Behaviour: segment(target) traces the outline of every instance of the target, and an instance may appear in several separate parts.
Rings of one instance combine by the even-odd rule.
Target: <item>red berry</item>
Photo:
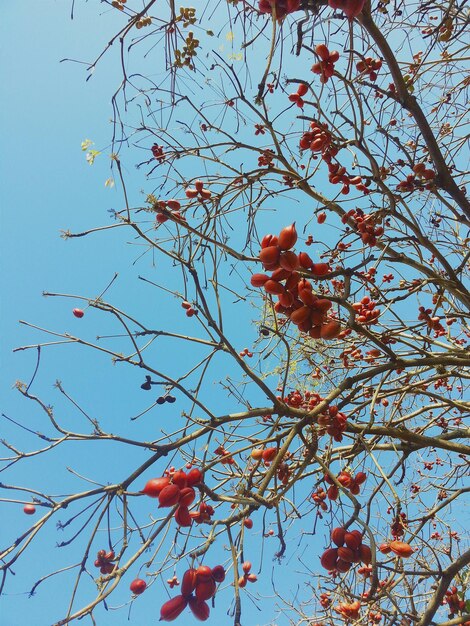
[[[142,594],[145,590],[147,586],[147,583],[142,579],[138,578],[131,582],[130,587],[131,592],[137,595],[138,595]]]
[[[36,510],[35,506],[32,504],[26,504],[23,508],[23,512],[27,515],[31,515],[35,514]]]
[[[74,308],[72,312],[75,317],[77,318],[81,318],[84,316],[84,312],[82,309],[78,308]]]

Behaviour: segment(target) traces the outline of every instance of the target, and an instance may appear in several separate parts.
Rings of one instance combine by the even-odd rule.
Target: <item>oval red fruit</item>
[[[320,337],[327,340],[337,338],[341,331],[341,326],[339,322],[335,320],[334,320],[322,325],[320,332]]]
[[[172,476],[172,483],[176,485],[181,489],[185,488],[187,484],[187,477],[185,472],[183,471],[176,471]]]
[[[209,566],[203,565],[202,565],[197,568],[196,573],[197,571],[197,585],[201,582],[205,582],[212,579],[212,570]]]
[[[197,579],[197,572],[195,568],[190,568],[184,573],[181,585],[181,592],[183,596],[190,596],[196,587]]]
[[[362,537],[358,531],[346,532],[344,539],[346,546],[352,550],[355,550],[359,548],[362,542]]]
[[[282,229],[279,235],[278,242],[279,247],[283,250],[288,250],[294,246],[297,240],[298,235],[295,226],[295,222],[293,224]]]
[[[137,578],[131,582],[130,587],[131,592],[137,595],[138,595],[142,594],[145,590],[147,586],[147,583],[142,579]]]
[[[279,246],[268,246],[270,247],[263,248],[260,252],[259,257],[261,261],[264,265],[268,265],[277,264],[280,256],[281,250]]]
[[[263,287],[265,283],[269,280],[269,276],[265,274],[257,273],[258,274],[253,274],[251,277],[250,282],[253,287]]]
[[[151,479],[147,482],[142,492],[146,495],[153,498],[157,498],[164,487],[168,486],[170,482],[169,477],[163,477]]]
[[[26,504],[23,508],[23,512],[27,515],[31,515],[35,514],[36,510],[36,507],[32,504]]]
[[[84,312],[82,309],[78,308],[74,308],[72,312],[75,317],[77,318],[81,318],[84,316]]]
[[[404,542],[398,541],[391,541],[389,545],[390,549],[399,557],[406,558],[410,557],[413,553],[413,548],[408,544]]]
[[[190,515],[188,507],[181,504],[175,512],[174,517],[177,524],[182,527],[190,527],[192,523],[192,518]]]
[[[183,506],[188,507],[192,504],[195,499],[195,490],[191,487],[186,487],[182,489],[181,488],[180,495],[179,504]]]
[[[191,611],[196,618],[200,621],[205,621],[209,618],[210,612],[210,608],[206,601],[198,601],[193,595],[189,599],[189,606]]]
[[[188,487],[191,487],[200,484],[202,481],[202,472],[197,468],[193,468],[188,472],[187,477],[187,483]]]
[[[225,570],[223,566],[222,565],[218,565],[213,568],[212,569],[212,576],[214,580],[218,583],[224,582],[225,578]]]
[[[158,496],[159,502],[159,507],[169,507],[173,506],[178,503],[180,495],[180,490],[178,486],[174,484],[169,484],[161,490]]]
[[[336,527],[338,528],[334,528],[331,532],[331,540],[339,547],[344,545],[344,539],[346,532],[346,530],[342,527]]]
[[[368,545],[362,544],[360,545],[359,551],[360,557],[360,561],[366,565],[369,565],[372,561],[372,553],[371,549]]]
[[[211,578],[206,581],[197,582],[195,593],[197,600],[200,601],[208,600],[214,596],[216,591],[216,582]]]
[[[321,560],[321,564],[326,570],[331,571],[336,568],[336,564],[338,557],[338,548],[328,548],[322,555]]]
[[[170,622],[175,620],[183,611],[187,607],[188,601],[182,594],[171,599],[162,605],[160,612],[160,621],[165,621]]]

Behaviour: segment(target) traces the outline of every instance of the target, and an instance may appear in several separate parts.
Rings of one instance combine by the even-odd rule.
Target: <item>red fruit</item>
[[[157,498],[164,487],[168,486],[170,482],[169,477],[163,477],[151,479],[147,482],[142,492],[146,495],[153,498]]]
[[[174,210],[179,211],[181,207],[181,204],[177,200],[171,199],[167,201],[167,205],[170,210]]]
[[[251,573],[246,576],[246,578],[247,580],[252,583],[257,582],[257,580],[258,580],[256,575],[252,573]]]
[[[267,448],[263,450],[262,457],[265,462],[271,462],[275,457],[278,451],[277,448],[271,447],[272,448]]]
[[[186,487],[182,489],[181,488],[180,495],[179,504],[183,506],[188,507],[192,504],[195,498],[195,490],[191,487]]]
[[[184,489],[186,487],[187,483],[187,477],[185,472],[183,471],[176,471],[172,476],[172,483],[177,485],[180,489]]]
[[[264,236],[261,242],[261,247],[262,249],[273,246],[277,246],[278,242],[278,238],[271,234],[269,234]]]
[[[279,247],[283,250],[288,250],[294,246],[297,240],[297,233],[295,227],[295,222],[293,224],[282,229],[279,235],[278,242]]]
[[[360,545],[359,551],[360,557],[360,561],[366,565],[369,565],[372,561],[372,553],[371,549],[368,545],[362,544]]]
[[[280,256],[281,250],[279,246],[274,245],[261,249],[259,256],[260,260],[264,265],[268,265],[277,264]]]
[[[327,217],[325,212],[320,212],[317,216],[317,221],[319,224],[323,224],[326,220],[326,216]]]
[[[189,599],[189,606],[191,611],[196,618],[201,621],[205,621],[209,618],[210,612],[210,608],[207,602],[198,600],[193,595]]]
[[[242,576],[240,576],[238,581],[238,585],[240,588],[244,588],[246,585],[247,581],[246,577]]]
[[[344,539],[346,546],[352,550],[357,550],[360,546],[362,542],[362,536],[359,531],[346,532]]]
[[[265,283],[269,280],[269,276],[265,274],[257,273],[258,274],[253,274],[251,277],[250,282],[253,287],[263,287]]]
[[[310,266],[310,270],[314,275],[315,276],[323,276],[329,273],[329,267],[327,263],[313,263],[311,267]]]
[[[198,192],[196,189],[188,188],[185,190],[185,194],[187,198],[191,199],[197,197],[198,193]]]
[[[214,580],[218,583],[224,582],[225,578],[225,570],[223,566],[222,565],[218,565],[213,568],[212,569],[212,576]]]
[[[298,294],[301,301],[305,304],[311,307],[312,305],[313,307],[317,300],[317,297],[308,289],[299,289],[299,290]]]
[[[253,522],[251,518],[246,518],[243,522],[244,526],[248,529],[252,529],[253,527]]]
[[[305,252],[301,252],[298,256],[299,264],[300,262],[301,267],[308,269],[309,268],[313,265],[313,262],[309,255]]]
[[[145,590],[147,586],[147,584],[144,580],[137,578],[131,582],[130,587],[131,592],[137,595],[138,595],[142,594]]]
[[[332,485],[328,488],[327,493],[327,495],[329,499],[334,501],[335,500],[338,498],[339,492],[338,487],[337,489],[336,485]]]
[[[338,559],[336,563],[336,565],[335,569],[339,572],[344,573],[348,571],[351,567],[351,563],[346,561],[342,559]]]
[[[174,484],[169,484],[161,490],[158,497],[159,501],[159,508],[165,507],[169,507],[173,506],[179,502],[180,494],[180,490],[178,486]]]
[[[270,279],[264,284],[264,288],[267,293],[274,295],[278,295],[283,294],[285,290],[284,286],[280,283]]]
[[[197,582],[197,572],[195,568],[190,568],[184,573],[181,585],[181,592],[184,597],[189,596],[195,590]]]
[[[328,49],[326,45],[324,44],[319,44],[315,47],[315,51],[322,61],[327,61],[329,58],[330,54]]]
[[[36,507],[32,504],[25,504],[23,508],[23,512],[27,515],[31,515],[35,514],[36,510]]]
[[[310,318],[311,311],[310,306],[305,305],[292,312],[290,316],[291,321],[295,324],[300,324]]]
[[[339,322],[335,320],[333,320],[321,326],[320,334],[321,338],[327,340],[337,338],[341,331],[341,326]]]
[[[315,326],[309,330],[309,336],[313,338],[318,339],[320,338],[321,327],[319,326]]]
[[[279,259],[279,263],[281,267],[288,272],[291,272],[295,270],[299,267],[299,259],[297,255],[292,251],[286,251],[281,254]]]
[[[389,554],[391,551],[391,549],[388,543],[382,543],[379,547],[380,552],[384,554]]]
[[[187,477],[187,485],[188,487],[192,487],[201,483],[202,481],[202,473],[199,469],[195,468],[193,468],[188,472]]]
[[[345,487],[350,487],[351,483],[352,483],[352,479],[351,475],[347,472],[340,472],[337,479],[340,484]]]
[[[187,506],[180,505],[175,512],[174,517],[177,524],[182,527],[190,527],[192,523],[192,517],[191,517]]]
[[[196,180],[194,183],[194,185],[197,191],[198,191],[200,194],[203,189],[204,184],[203,181],[199,180]]]
[[[216,582],[211,578],[206,581],[199,582],[199,575],[198,580],[195,592],[196,597],[198,601],[202,601],[207,600],[211,598],[215,595],[216,589]]]
[[[252,566],[251,562],[247,561],[245,561],[242,565],[242,569],[245,574],[248,574],[250,571]]]
[[[408,544],[404,542],[398,541],[391,541],[389,544],[390,549],[398,556],[404,558],[410,557],[413,553],[413,548]]]
[[[253,449],[250,454],[251,458],[255,459],[253,460],[258,460],[262,459],[263,455],[263,449]]]
[[[162,605],[160,612],[160,621],[165,621],[170,622],[175,620],[183,611],[186,607],[188,603],[187,599],[181,595],[179,595],[171,599]]]
[[[329,6],[334,9],[339,9],[343,11],[351,22],[362,10],[364,5],[364,0],[328,0]]]
[[[322,555],[321,560],[321,564],[326,570],[331,571],[336,568],[336,564],[338,557],[338,548],[328,548]]]
[[[355,480],[356,484],[360,485],[364,483],[365,482],[367,478],[367,474],[366,474],[363,472],[358,472],[356,475]]]
[[[338,550],[338,557],[344,561],[349,562],[347,563],[352,563],[355,559],[354,551],[351,548],[347,547],[339,547]]]
[[[343,546],[344,544],[344,539],[346,532],[346,530],[342,527],[337,527],[331,531],[331,540],[338,546]]]
[[[82,309],[78,308],[74,308],[72,312],[75,317],[77,318],[81,318],[84,316],[84,312]]]
[[[197,573],[197,584],[208,581],[212,579],[212,570],[209,566],[205,566],[203,565],[198,567],[196,571]]]

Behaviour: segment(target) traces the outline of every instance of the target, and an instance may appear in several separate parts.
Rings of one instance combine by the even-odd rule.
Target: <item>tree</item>
[[[137,277],[148,301],[112,302],[116,276],[99,296],[45,292],[45,296],[73,300],[77,325],[88,322],[93,332],[104,317],[107,330],[96,339],[40,328],[46,339],[17,348],[37,352],[34,375],[16,388],[45,418],[39,430],[24,430],[40,439],[27,453],[5,441],[3,506],[22,505],[33,523],[1,551],[2,593],[35,544],[55,524],[68,535],[61,543],[61,567],[44,570],[30,591],[39,594],[44,581],[65,579],[70,589],[58,625],[88,616],[99,624],[110,602],[138,603],[151,596],[152,618],[171,621],[187,610],[204,622],[214,605],[228,615],[225,623],[362,624],[421,626],[470,623],[468,599],[470,551],[462,533],[469,451],[465,393],[468,376],[468,229],[470,217],[463,164],[468,83],[463,71],[468,52],[466,3],[341,0],[268,0],[199,3],[193,8],[115,0],[100,20],[122,18],[122,26],[87,69],[91,75],[116,48],[121,82],[113,97],[112,178],[123,192],[112,222],[62,234],[65,239],[115,236],[123,230],[147,269]],[[58,408],[35,390],[45,354],[60,342],[75,360],[79,346],[92,351],[95,373],[111,361],[118,385],[93,380],[110,402],[121,393],[132,398],[137,410],[123,423],[95,416],[84,398],[77,399],[57,380]],[[89,456],[87,477],[77,475],[81,487],[63,495],[13,480],[18,464],[35,459],[61,480],[55,450],[74,444]],[[261,551],[275,556],[278,599],[276,613],[245,619],[250,597],[263,608],[263,596],[272,593],[269,566]],[[121,471],[108,485],[101,477],[102,467],[117,449]],[[91,165],[104,152],[85,140],[82,146]],[[144,189],[145,202],[135,191],[136,178]]]

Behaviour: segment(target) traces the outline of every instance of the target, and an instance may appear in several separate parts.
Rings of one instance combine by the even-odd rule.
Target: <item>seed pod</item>
[[[197,567],[197,584],[208,581],[212,579],[212,569],[208,566],[204,565]]]
[[[181,585],[181,592],[184,597],[190,596],[196,587],[197,579],[197,574],[196,569],[190,568],[184,573]]]
[[[350,548],[351,550],[355,550],[359,548],[362,542],[362,537],[359,531],[351,531],[353,532],[348,532],[345,534],[345,538],[344,538],[346,546]]]
[[[341,326],[339,322],[335,320],[333,320],[321,326],[320,335],[322,339],[333,339],[337,337],[341,331]]]
[[[269,276],[265,274],[257,273],[258,274],[253,274],[251,277],[250,282],[253,287],[263,287],[267,280],[269,280]]]
[[[371,549],[368,545],[362,544],[360,545],[359,551],[360,557],[360,561],[366,565],[369,565],[372,561],[372,553]]]
[[[339,547],[338,550],[338,557],[343,560],[349,563],[353,562],[355,557],[354,552],[351,548],[347,547]]]
[[[320,277],[325,275],[329,273],[329,267],[327,263],[313,263],[311,267],[310,266],[310,270],[314,276],[316,276]]]
[[[224,582],[225,578],[225,569],[222,565],[218,565],[213,568],[212,569],[212,576],[214,580],[218,583]],[[248,517],[245,521],[245,522],[249,520],[249,518]]]
[[[189,599],[189,606],[191,611],[196,618],[200,621],[205,621],[209,618],[210,612],[210,608],[207,602],[198,600],[192,595]]]
[[[263,249],[272,246],[277,246],[278,244],[278,238],[272,234],[268,234],[263,237],[261,244],[261,248]]]
[[[331,540],[339,547],[344,545],[344,537],[346,533],[346,530],[342,527],[336,527],[338,528],[334,528],[331,532]]]
[[[364,483],[365,482],[367,478],[367,474],[363,472],[358,472],[356,475],[355,480],[356,484],[360,485]]]
[[[187,475],[187,483],[188,487],[191,487],[201,483],[202,481],[202,471],[197,468],[192,468]]]
[[[345,573],[351,568],[351,563],[346,561],[342,559],[338,559],[336,563],[336,569],[338,572]]]
[[[262,263],[266,266],[279,263],[278,262],[281,251],[279,246],[268,246],[270,247],[263,248],[260,252],[259,257]]]
[[[192,523],[192,519],[189,512],[188,507],[181,504],[175,512],[174,517],[177,524],[182,527],[190,527]]]
[[[142,594],[145,590],[147,586],[147,584],[144,580],[137,578],[131,582],[130,587],[131,592],[137,595],[138,595]]]
[[[324,44],[319,44],[315,47],[315,51],[322,61],[327,61],[329,58],[330,54],[328,49],[326,45]]]
[[[263,450],[262,457],[265,462],[271,462],[276,456],[278,451],[276,447],[271,447]]]
[[[335,568],[338,557],[338,548],[328,548],[322,555],[321,560],[321,564],[326,570],[331,571]]]
[[[297,255],[292,251],[288,251],[281,253],[279,260],[280,267],[289,272],[296,270],[299,266],[299,259]]]
[[[245,561],[242,565],[242,569],[245,574],[248,574],[250,571],[252,566],[251,562],[247,561]]]
[[[398,541],[391,541],[389,545],[390,549],[399,557],[406,558],[410,557],[413,553],[413,548],[408,544],[404,542]]]
[[[186,607],[189,601],[181,595],[175,597],[164,603],[160,610],[160,621],[166,621],[170,622],[175,620],[183,611]]]
[[[298,260],[301,266],[302,267],[307,269],[311,267],[313,264],[313,262],[309,255],[305,252],[300,252],[298,256]]]
[[[186,487],[187,483],[187,477],[185,472],[183,471],[175,471],[171,479],[173,484],[175,484],[180,488],[178,489],[183,489]]]
[[[300,308],[296,309],[290,316],[290,318],[293,323],[298,325],[306,320],[310,318],[311,311],[310,306],[305,305]]]
[[[280,283],[270,279],[264,284],[264,288],[267,293],[274,295],[278,295],[283,294],[285,290],[284,286]]]
[[[159,502],[159,508],[165,507],[169,507],[173,506],[178,503],[180,495],[180,490],[178,486],[174,484],[169,484],[161,490],[158,496]]]
[[[163,477],[159,478],[154,478],[149,480],[146,484],[142,492],[146,495],[153,498],[157,498],[164,487],[168,486],[170,482],[169,477]]]
[[[199,576],[198,581],[196,587],[195,594],[198,601],[202,601],[207,600],[211,598],[215,595],[216,589],[216,582],[212,578],[206,581],[199,582]]]
[[[297,232],[295,226],[295,222],[293,224],[282,229],[279,235],[278,244],[282,250],[288,250],[292,248],[295,244],[297,240]]]
[[[183,489],[181,489],[180,494],[179,504],[183,506],[188,507],[192,504],[195,499],[195,490],[191,487],[186,487]]]

